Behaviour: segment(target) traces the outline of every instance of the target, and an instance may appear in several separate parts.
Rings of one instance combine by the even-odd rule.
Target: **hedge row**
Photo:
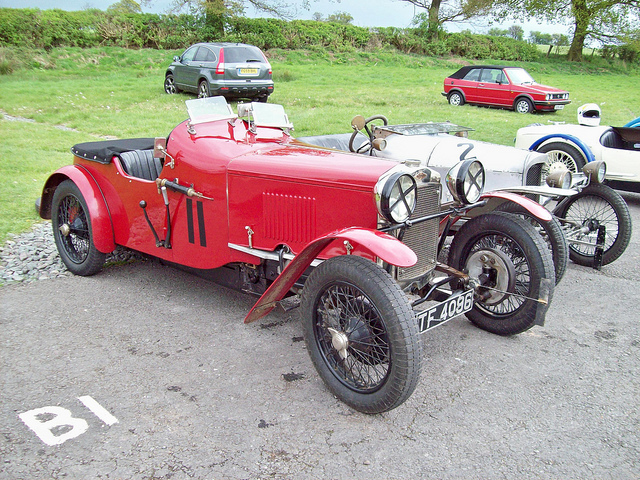
[[[310,21],[286,21],[274,19],[253,19],[240,17],[224,18],[224,33],[200,16],[186,15],[127,14],[100,11],[95,9],[71,12],[59,10],[18,9],[0,8],[0,46],[26,46],[34,48],[116,46],[132,48],[179,49],[201,41],[226,41],[251,43],[265,50],[274,48],[295,49],[310,47],[321,47],[337,51],[391,47],[403,52],[440,56],[455,55],[475,59],[491,58],[495,59],[528,61],[537,58],[538,52],[535,46],[508,38],[465,34],[445,34],[439,42],[428,42],[419,29],[380,28],[372,29],[334,23]]]

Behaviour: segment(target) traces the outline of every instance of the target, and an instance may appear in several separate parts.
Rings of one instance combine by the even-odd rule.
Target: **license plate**
[[[258,69],[254,68],[239,68],[238,71],[239,75],[257,75],[258,73]]]
[[[560,110],[564,109],[564,105],[555,105],[554,108],[556,110]]]
[[[424,311],[420,312],[417,316],[419,323],[420,332],[424,332],[469,311],[473,308],[474,290],[467,290],[453,295],[446,300]]]

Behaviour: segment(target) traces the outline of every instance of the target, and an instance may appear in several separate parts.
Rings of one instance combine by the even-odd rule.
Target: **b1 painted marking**
[[[71,412],[64,408],[56,406],[48,406],[21,413],[19,417],[44,443],[50,446],[59,445],[71,439],[79,436],[88,430],[89,425],[84,419],[73,417]],[[104,423],[110,426],[118,422],[117,418],[115,417],[90,396],[77,397],[84,405]]]

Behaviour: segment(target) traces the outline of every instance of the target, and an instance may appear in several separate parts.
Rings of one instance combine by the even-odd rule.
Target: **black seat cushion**
[[[123,168],[128,175],[152,181],[158,178],[163,167],[161,159],[153,157],[153,150],[131,150],[133,151],[123,152],[117,155],[121,161]]]
[[[610,148],[615,148],[620,149],[624,148],[624,143],[620,135],[614,129],[610,129],[605,132],[601,137],[600,142],[603,146]]]

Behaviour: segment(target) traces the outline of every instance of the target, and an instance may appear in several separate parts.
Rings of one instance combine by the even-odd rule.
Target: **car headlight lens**
[[[413,177],[407,174],[397,172],[390,176],[385,183],[380,196],[380,210],[382,215],[388,220],[395,223],[403,223],[410,217],[415,208],[417,200],[417,184]]]
[[[478,160],[465,160],[455,165],[447,174],[446,180],[447,186],[457,203],[470,204],[477,202],[482,194],[485,182],[485,173],[483,165]]]
[[[590,182],[598,183],[602,183],[604,181],[606,174],[606,163],[603,161],[595,161],[586,164],[583,168],[583,172],[590,180]]]
[[[572,184],[572,175],[570,171],[564,166],[559,166],[552,169],[546,178],[546,182],[548,186],[555,188],[569,189]]]

